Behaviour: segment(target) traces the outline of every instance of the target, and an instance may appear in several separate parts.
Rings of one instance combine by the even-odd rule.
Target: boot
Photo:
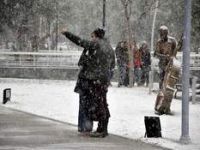
[[[103,128],[103,132],[107,135],[106,136],[108,135],[108,130],[107,129],[109,120],[107,118],[104,122]]]
[[[99,121],[97,131],[91,133],[90,136],[91,137],[99,138],[103,138],[107,136],[108,136],[107,125],[108,127],[108,119],[101,121]]]

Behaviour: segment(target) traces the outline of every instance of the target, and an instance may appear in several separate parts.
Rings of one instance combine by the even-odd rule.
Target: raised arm
[[[61,33],[67,37],[65,38],[67,38],[74,43],[79,46],[83,47],[83,48],[91,50],[91,49],[95,49],[97,45],[97,43],[95,42],[82,39],[80,37],[73,34],[67,31]]]

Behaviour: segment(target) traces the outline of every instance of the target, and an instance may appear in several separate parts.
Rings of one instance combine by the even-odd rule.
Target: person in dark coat
[[[146,82],[146,86],[148,86],[149,82],[149,72],[151,69],[151,56],[149,48],[148,50],[148,46],[146,42],[147,41],[144,41],[141,46],[140,49],[141,53],[142,65],[142,76],[141,83],[143,86]]]
[[[115,52],[117,60],[117,63],[119,75],[119,80],[118,87],[122,86],[125,85],[123,86],[128,86],[128,61],[129,63],[128,51],[127,42],[125,41],[120,41],[117,45]]]
[[[81,83],[75,90],[79,90],[84,88],[84,92],[85,90],[87,94],[87,111],[89,118],[93,121],[98,121],[98,126],[96,132],[91,133],[90,136],[93,137],[104,137],[108,135],[107,127],[110,115],[107,102],[107,93],[111,78],[111,71],[114,69],[115,65],[115,58],[114,51],[111,46],[107,39],[104,38],[105,32],[103,29],[98,28],[92,32],[91,35],[92,40],[90,41],[82,39],[79,37],[67,31],[66,29],[62,31],[63,36],[64,35],[70,40],[76,44],[84,48],[84,49],[88,51],[86,52],[87,56],[85,61],[83,61],[85,64],[84,68],[85,67],[80,76],[84,79],[83,84]]]

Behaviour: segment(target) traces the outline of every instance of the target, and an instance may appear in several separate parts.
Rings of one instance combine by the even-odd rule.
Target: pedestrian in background
[[[126,41],[120,41],[117,45],[115,52],[117,60],[118,73],[119,75],[118,87],[123,86],[128,86],[128,64],[129,60],[128,55],[128,46]]]
[[[147,42],[145,41],[143,41],[140,48],[141,53],[142,69],[141,84],[142,85],[146,84],[147,87],[149,84],[149,73],[151,69],[151,57],[150,50],[148,48]]]
[[[138,86],[142,85],[141,84],[141,74],[142,76],[141,68],[142,66],[141,53],[136,44],[135,42],[132,46],[133,53],[134,59],[134,63],[133,61],[134,67],[134,82],[137,83]]]

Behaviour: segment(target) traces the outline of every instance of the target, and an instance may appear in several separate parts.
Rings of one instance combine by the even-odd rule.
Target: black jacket
[[[116,56],[118,65],[128,65],[129,59],[128,53],[128,49],[126,48],[121,47],[120,44],[121,43],[119,43],[116,48],[115,51]]]
[[[98,80],[102,82],[110,82],[111,76],[111,71],[114,69],[115,65],[115,58],[114,51],[109,42],[105,39],[100,39],[96,42],[85,40],[69,32],[64,32],[66,33],[63,33],[67,38],[79,46],[83,47],[85,52],[85,53],[81,54],[87,56],[80,59],[79,64],[84,67],[84,73],[82,74],[83,78],[85,78],[91,80]]]
[[[141,66],[145,67],[149,67],[151,64],[151,55],[149,51],[145,52],[142,52],[142,63],[143,65]]]

